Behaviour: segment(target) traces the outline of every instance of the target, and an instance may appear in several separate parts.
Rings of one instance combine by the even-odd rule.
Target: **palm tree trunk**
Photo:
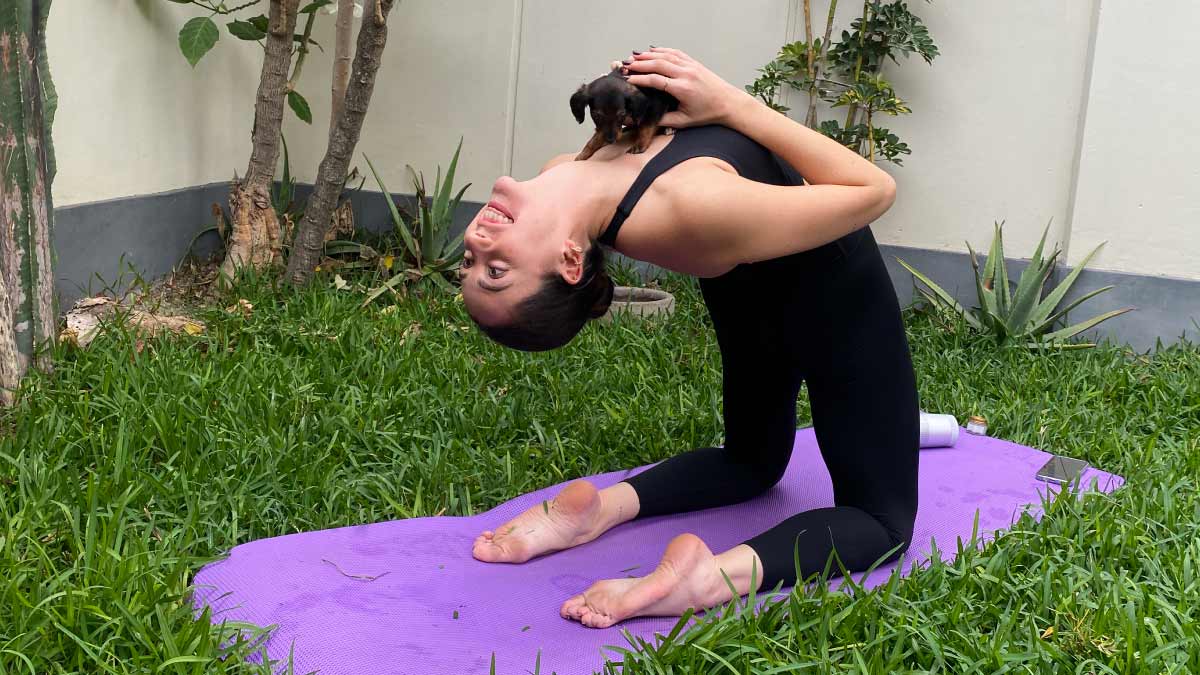
[[[44,370],[50,367],[47,353],[41,347],[55,338],[57,320],[54,312],[53,259],[50,248],[53,214],[51,187],[55,169],[50,133],[57,102],[48,69],[44,33],[51,0],[5,0],[0,6],[0,404],[11,405],[17,386],[31,364]]]
[[[281,132],[295,30],[300,0],[270,0],[269,28],[265,43],[265,53],[256,102],[252,141],[252,152],[245,176],[232,184],[229,200],[231,215],[231,233],[221,271],[222,277],[227,283],[232,280],[238,269],[245,267],[262,268],[272,264],[279,256],[282,246],[279,223],[271,201],[270,192],[280,151]]]
[[[289,260],[287,275],[292,284],[302,285],[310,279],[323,253],[326,232],[330,225],[332,215],[344,186],[349,163],[356,147],[371,98],[388,35],[387,17],[393,6],[395,0],[369,0],[364,8],[363,24],[359,33],[352,74],[345,97],[342,111],[328,145],[327,151],[319,167],[316,183],[305,210],[304,217],[299,226]]]

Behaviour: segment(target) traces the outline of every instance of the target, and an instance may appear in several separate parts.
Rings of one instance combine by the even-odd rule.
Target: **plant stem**
[[[215,14],[228,15],[258,4],[261,0],[250,0],[244,4],[231,8],[223,8],[219,5],[212,2],[206,2],[203,0],[192,0],[192,3],[205,9],[211,11]]]
[[[816,62],[823,62],[831,37],[837,4],[837,0],[831,0],[827,18],[827,23],[823,41],[816,57]],[[814,129],[817,123],[816,114],[816,85],[818,81],[829,81],[817,77],[818,71],[814,68],[809,94],[809,109],[805,125]]]
[[[803,13],[805,36],[807,51],[806,59],[809,97],[809,112],[806,118],[806,126],[812,127],[811,119],[815,110],[815,99],[814,101],[816,72],[815,65],[815,53],[812,36],[811,23],[811,7],[810,0],[803,0]]]
[[[870,10],[873,5],[871,0],[864,0],[863,9],[863,13],[860,26],[859,47],[856,63],[853,81],[857,85],[861,72],[865,42],[865,37],[870,14]],[[857,104],[851,103],[848,107],[847,116],[843,127],[848,130],[854,123],[858,110]]]
[[[332,135],[344,105],[345,95],[349,82],[352,58],[351,51],[351,44],[353,35],[352,26],[352,20],[354,5],[354,0],[338,0],[338,5],[335,29],[335,46],[333,64],[332,91],[332,101],[330,121],[330,135]]]
[[[305,27],[303,32],[297,58],[292,75],[288,82],[287,87],[288,92],[294,91],[301,74],[307,56],[309,52],[309,41],[311,37],[315,21],[316,12],[309,12]]]

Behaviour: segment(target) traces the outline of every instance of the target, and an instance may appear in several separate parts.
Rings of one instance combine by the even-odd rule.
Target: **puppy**
[[[583,124],[585,117],[585,108],[590,108],[591,116],[595,126],[595,133],[575,159],[579,161],[587,159],[603,146],[614,143],[623,135],[632,136],[634,143],[628,153],[635,154],[644,152],[654,136],[660,129],[659,124],[664,114],[678,109],[678,101],[668,93],[656,89],[639,87],[629,83],[618,65],[612,71],[579,88],[570,98],[570,107],[578,123]]]

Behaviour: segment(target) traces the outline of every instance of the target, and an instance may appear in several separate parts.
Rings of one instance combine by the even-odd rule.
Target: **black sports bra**
[[[779,185],[803,185],[803,178],[787,163],[761,145],[739,132],[724,126],[710,125],[677,130],[669,141],[643,168],[619,204],[612,220],[597,240],[601,243],[613,248],[621,227],[644,193],[657,177],[683,161],[698,157],[715,157],[728,162],[742,177],[758,182]]]

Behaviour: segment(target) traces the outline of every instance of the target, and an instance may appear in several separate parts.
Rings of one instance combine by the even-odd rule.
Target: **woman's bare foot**
[[[601,495],[590,482],[578,480],[569,484],[552,500],[534,506],[494,531],[486,531],[475,540],[472,553],[476,559],[487,562],[523,563],[535,557],[586,543],[594,539],[614,524],[604,511]]]
[[[669,544],[661,562],[653,572],[645,577],[599,581],[582,594],[573,597],[565,602],[560,611],[564,618],[576,620],[589,627],[606,628],[626,619],[642,616],[680,616],[689,608],[705,610],[728,601],[733,595],[722,573],[723,568],[740,594],[748,591],[751,565],[762,565],[750,547],[742,545],[718,557],[694,534],[683,534],[674,538]]]

